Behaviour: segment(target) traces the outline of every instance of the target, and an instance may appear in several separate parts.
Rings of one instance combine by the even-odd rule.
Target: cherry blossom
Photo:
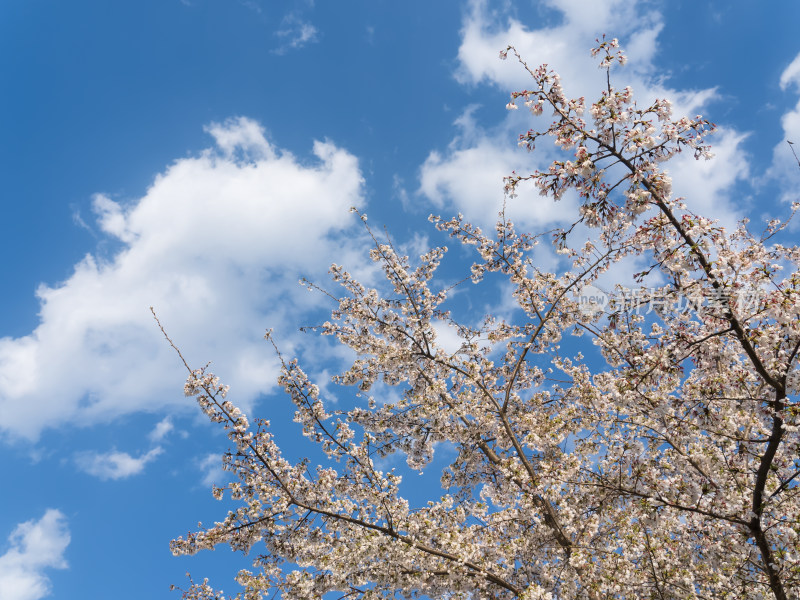
[[[520,145],[531,151],[548,137],[566,154],[545,170],[506,178],[506,192],[513,197],[528,180],[552,201],[577,192],[581,205],[572,228],[546,234],[519,232],[502,214],[494,232],[485,233],[463,218],[430,217],[435,227],[477,251],[468,279],[478,285],[489,275],[506,280],[521,318],[458,322],[447,307],[451,289],[437,284],[435,274],[447,248],[434,248],[413,261],[377,238],[370,257],[385,275],[385,288],[362,285],[343,266],[333,265],[335,310],[319,330],[352,350],[357,358],[334,381],[355,394],[351,409],[326,397],[295,360],[284,359],[280,383],[296,408],[295,419],[303,435],[320,448],[320,459],[292,462],[282,454],[265,420],[249,422],[227,397],[228,389],[207,369],[191,370],[185,389],[211,420],[224,426],[232,445],[223,462],[236,481],[212,492],[238,506],[218,522],[172,541],[174,554],[190,554],[222,544],[251,555],[252,568],[238,573],[239,598],[379,598],[398,597],[526,599],[783,599],[800,597],[800,406],[797,399],[800,340],[800,248],[776,242],[787,221],[774,219],[761,234],[752,232],[745,220],[733,232],[690,210],[690,199],[672,197],[671,179],[661,165],[681,151],[709,160],[708,136],[715,126],[703,117],[675,118],[667,99],[639,107],[632,89],[612,87],[610,70],[626,62],[617,40],[601,39],[592,51],[608,74],[607,87],[594,102],[566,97],[558,75],[546,66],[530,68],[510,45],[499,56],[515,55],[532,80],[530,89],[513,92],[507,108],[527,107],[535,118],[552,111],[551,125],[520,134]],[[647,262],[633,303],[628,290],[616,289],[604,310],[583,310],[576,295],[619,261],[632,258]],[[441,468],[441,486],[424,505],[412,505],[401,492],[402,475],[379,467],[389,455],[402,455],[413,470]],[[570,266],[563,272],[543,272],[532,257],[536,245],[550,238]],[[454,353],[439,344],[437,327],[454,327],[463,343]],[[223,598],[206,583],[192,584],[183,597],[197,599]],[[455,449],[455,458],[442,467],[434,452],[442,442]],[[372,398],[388,385],[397,389],[396,399]],[[578,353],[572,335],[593,342]],[[592,240],[579,239],[587,227]]]

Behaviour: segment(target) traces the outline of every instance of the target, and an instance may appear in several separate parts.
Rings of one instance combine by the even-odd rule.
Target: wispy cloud
[[[288,14],[283,20],[281,24],[281,28],[274,33],[280,39],[280,45],[271,52],[280,55],[284,54],[290,50],[300,48],[310,43],[318,41],[318,31],[316,27],[309,22],[303,20],[295,14]]]
[[[44,571],[49,568],[63,569],[68,566],[63,554],[70,542],[70,536],[65,516],[58,510],[49,508],[38,521],[30,520],[18,525],[8,538],[9,548],[0,558],[0,597],[4,600],[37,600],[48,595],[51,590],[51,584]]]
[[[89,474],[104,480],[110,479],[115,480],[122,479],[142,473],[147,464],[152,461],[163,452],[162,447],[157,447],[136,458],[125,452],[112,451],[105,453],[99,453],[90,451],[77,453],[75,457],[75,463],[82,470]]]
[[[263,14],[263,10],[260,3],[254,0],[239,0],[239,3],[243,6],[259,14]]]
[[[791,84],[799,88],[800,88],[800,52],[789,65],[785,69],[782,73],[779,82],[782,90],[786,90]]]
[[[197,467],[202,473],[201,483],[207,487],[215,486],[220,487],[230,480],[230,476],[223,470],[221,456],[217,453],[211,453],[202,457],[197,460]]]
[[[157,443],[163,440],[174,428],[171,418],[168,416],[158,423],[148,436],[148,439],[152,442]]]

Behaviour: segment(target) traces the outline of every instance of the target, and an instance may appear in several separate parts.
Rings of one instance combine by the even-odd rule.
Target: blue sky
[[[696,211],[730,224],[738,218],[781,214],[788,200],[797,198],[798,172],[785,140],[800,142],[800,5],[792,1],[719,3],[550,0],[545,2],[337,2],[242,0],[142,0],[138,2],[7,0],[0,5],[0,66],[5,90],[0,97],[0,178],[4,187],[0,240],[3,305],[0,321],[0,477],[5,484],[0,513],[0,596],[11,599],[70,598],[176,598],[169,584],[184,585],[186,570],[232,592],[231,577],[249,561],[224,549],[191,558],[172,558],[168,540],[223,515],[225,509],[210,497],[209,483],[220,480],[218,456],[226,449],[225,438],[202,420],[192,401],[181,396],[185,374],[149,315],[151,304],[192,365],[211,362],[249,415],[271,418],[291,453],[302,454],[290,426],[291,410],[275,391],[276,361],[262,334],[271,327],[286,354],[297,355],[321,382],[341,364],[342,355],[328,341],[297,333],[300,326],[319,322],[325,303],[296,284],[300,275],[324,283],[330,262],[344,264],[368,280],[374,275],[365,261],[368,244],[349,207],[357,205],[410,252],[441,241],[425,217],[460,213],[488,227],[503,202],[502,175],[542,167],[553,150],[530,155],[516,148],[515,135],[529,128],[524,115],[504,110],[509,92],[527,85],[520,66],[498,60],[499,49],[514,43],[532,65],[546,61],[562,73],[568,94],[595,96],[603,77],[587,54],[597,35],[619,36],[630,63],[615,74],[617,85],[632,85],[639,98],[666,96],[691,115],[700,112],[719,125],[714,161],[702,164],[681,158],[670,165],[676,189]],[[569,219],[570,199],[555,206],[532,192],[513,200],[508,210],[522,227],[540,230]],[[502,289],[471,296],[460,308],[478,315],[503,306]],[[454,278],[468,267],[465,252],[453,252],[445,276]]]

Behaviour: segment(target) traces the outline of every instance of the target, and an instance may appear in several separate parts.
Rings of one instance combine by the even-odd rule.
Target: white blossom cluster
[[[459,216],[448,220],[432,217],[435,226],[478,251],[471,278],[477,283],[489,272],[506,279],[524,319],[514,323],[488,317],[478,327],[456,322],[444,307],[448,293],[432,285],[445,248],[431,249],[414,265],[390,245],[376,242],[371,258],[382,268],[391,290],[386,294],[365,286],[337,264],[330,271],[342,290],[331,318],[320,329],[357,353],[352,366],[334,380],[366,397],[378,381],[399,389],[397,401],[359,403],[351,410],[334,410],[295,361],[286,361],[279,381],[296,406],[295,420],[328,459],[320,464],[286,461],[263,420],[252,426],[225,397],[226,389],[206,371],[193,372],[186,386],[212,421],[224,423],[233,446],[224,463],[237,481],[213,492],[239,503],[222,521],[172,542],[173,553],[186,554],[224,544],[254,555],[253,569],[238,573],[244,599],[380,598],[499,599],[783,599],[800,597],[800,413],[797,366],[800,343],[800,248],[770,242],[784,224],[776,220],[761,237],[751,234],[744,223],[730,234],[711,220],[690,213],[681,199],[671,197],[670,179],[659,165],[683,149],[708,158],[704,138],[714,127],[702,118],[673,120],[667,100],[638,109],[630,88],[618,91],[609,84],[583,120],[585,99],[567,99],[554,72],[525,66],[533,77],[533,89],[513,93],[509,109],[522,102],[535,114],[552,109],[555,121],[544,132],[529,131],[519,138],[529,150],[545,134],[573,156],[529,176],[512,175],[506,183],[511,194],[522,179],[533,179],[543,193],[557,200],[567,189],[578,190],[582,203],[577,220],[594,229],[593,241],[573,247],[569,229],[555,234],[557,248],[572,259],[573,269],[562,274],[541,271],[530,256],[539,237],[518,232],[502,218],[491,237]],[[665,285],[650,289],[654,298],[730,298],[741,289],[762,291],[745,312],[736,302],[687,302],[683,311],[666,308],[647,319],[632,305],[619,304],[606,313],[583,312],[574,294],[623,257],[649,258]],[[441,473],[441,487],[426,505],[412,506],[400,493],[400,476],[376,468],[378,459],[400,451],[414,470],[429,465],[439,442],[449,442],[458,455]],[[606,364],[593,369],[582,355],[568,356],[562,339],[572,333],[590,338]],[[602,40],[595,52],[605,70],[625,60],[615,40]],[[456,352],[447,352],[436,339],[440,322],[456,327],[463,342]],[[184,592],[188,599],[222,598],[204,582]]]

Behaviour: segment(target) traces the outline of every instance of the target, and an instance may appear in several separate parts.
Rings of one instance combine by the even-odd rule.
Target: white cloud
[[[393,199],[397,199],[405,209],[408,209],[411,204],[410,197],[406,188],[404,179],[397,174],[393,174],[393,183],[392,187],[393,193]]]
[[[163,452],[162,447],[157,447],[138,457],[134,457],[125,452],[111,451],[106,453],[84,452],[76,454],[75,459],[76,465],[82,470],[89,474],[104,480],[111,479],[115,480],[127,478],[142,472],[147,463],[152,461]]]
[[[696,160],[690,152],[684,152],[665,165],[665,170],[673,176],[673,196],[686,198],[688,208],[698,214],[717,220],[728,229],[732,230],[747,211],[746,201],[737,192],[735,184],[750,177],[750,168],[742,144],[748,135],[726,128],[719,128],[712,138],[714,158],[710,160]]]
[[[271,348],[263,339],[264,330],[273,326],[288,352],[286,339],[295,333],[299,311],[316,309],[319,299],[296,284],[301,274],[322,280],[332,258],[360,256],[360,235],[342,231],[357,225],[348,207],[362,203],[362,179],[356,157],[328,142],[313,142],[314,161],[303,161],[269,143],[259,125],[243,117],[207,128],[217,144],[196,156],[177,160],[159,175],[141,198],[121,203],[103,195],[94,200],[101,232],[116,240],[120,250],[108,258],[87,254],[67,280],[57,286],[42,285],[37,293],[41,304],[39,325],[28,336],[0,338],[0,429],[9,436],[35,439],[43,428],[72,423],[81,425],[109,421],[120,415],[138,411],[167,411],[194,406],[180,394],[185,372],[154,323],[147,307],[152,305],[191,365],[200,366],[213,359],[213,370],[231,384],[235,399],[246,409],[274,385],[278,366]]]
[[[474,107],[470,107],[456,122],[459,132],[445,153],[431,152],[420,170],[420,192],[440,210],[459,212],[486,231],[493,228],[504,203],[503,179],[514,171],[524,174],[531,171],[531,156],[508,141],[514,138],[513,126],[518,124],[514,121],[507,121],[493,131],[487,131],[476,124],[472,115]],[[531,193],[506,200],[506,215],[520,227],[538,229],[547,225],[563,221],[565,215],[576,215],[577,206],[568,197],[558,204],[540,197],[531,187]]]
[[[775,145],[773,152],[773,161],[768,175],[777,180],[785,201],[798,201],[797,185],[799,169],[797,159],[786,141],[793,141],[795,153],[800,154],[800,96],[794,107],[782,115],[781,122],[783,133],[782,140]],[[800,93],[800,52],[782,73],[779,81],[781,89],[788,92]]]
[[[220,487],[227,483],[230,479],[229,474],[224,471],[222,467],[222,459],[220,454],[211,453],[202,457],[197,460],[198,469],[203,473],[201,483],[207,487],[215,486]]]
[[[318,29],[309,22],[304,21],[294,14],[290,14],[283,18],[281,28],[274,33],[281,41],[281,45],[272,52],[281,55],[292,49],[296,49],[301,48],[307,44],[318,41]]]
[[[662,27],[662,20],[658,13],[645,10],[638,3],[627,0],[601,0],[590,4],[577,0],[552,0],[545,3],[562,14],[562,20],[552,26],[533,29],[501,11],[491,12],[486,1],[477,0],[472,2],[462,29],[462,42],[458,53],[459,65],[456,77],[463,83],[475,84],[485,80],[510,91],[523,87],[531,79],[514,60],[500,61],[497,54],[508,45],[514,45],[531,67],[546,63],[561,74],[566,92],[573,96],[586,95],[589,99],[600,91],[605,82],[605,73],[597,68],[597,62],[589,56],[589,49],[595,45],[595,38],[604,31],[620,37],[632,60],[628,71],[648,66],[655,53],[655,39]]]
[[[548,0],[547,5],[562,15],[551,24],[532,30],[503,10],[490,9],[489,2],[474,0],[465,18],[458,56],[457,80],[466,85],[491,84],[509,92],[530,86],[530,77],[519,63],[511,57],[505,61],[499,59],[499,51],[512,43],[531,67],[545,63],[560,73],[566,93],[572,97],[585,96],[589,102],[605,88],[605,72],[598,69],[589,51],[599,33],[606,32],[619,37],[629,59],[627,67],[611,72],[619,86],[631,84],[640,103],[647,103],[658,97],[671,98],[676,116],[696,113],[716,97],[715,89],[679,90],[668,88],[664,75],[653,64],[658,50],[657,37],[663,26],[662,15],[649,9],[650,3],[622,0],[607,0],[589,4],[578,0]],[[518,134],[532,127],[541,130],[547,127],[550,118],[533,119],[526,110],[506,111],[501,123],[490,129],[482,128],[473,117],[473,111],[469,109],[457,122],[458,133],[445,152],[432,151],[421,168],[419,191],[439,207],[457,211],[484,228],[494,223],[503,200],[502,179],[513,171],[525,176],[538,169],[543,171],[558,155],[550,137],[542,139],[532,155],[517,148]],[[747,175],[747,163],[740,144],[743,135],[730,131],[711,139],[719,158],[703,165],[681,158],[667,164],[678,189],[684,190],[691,207],[700,212],[710,207],[709,216],[727,216],[730,225],[739,211],[733,200],[726,195],[734,181]],[[542,197],[531,187],[509,202],[507,212],[519,227],[540,232],[544,226],[575,219],[575,200],[566,197],[558,203]]]
[[[158,423],[148,436],[149,440],[155,443],[159,442],[175,428],[169,416],[167,416]]]
[[[501,13],[490,13],[484,1],[474,1],[463,25],[457,77],[461,82],[475,84],[485,80],[510,92],[525,87],[531,78],[515,60],[500,61],[497,53],[509,44],[514,45],[531,68],[545,63],[560,74],[566,93],[571,96],[585,96],[589,101],[598,96],[605,87],[605,71],[598,69],[596,59],[591,57],[589,51],[596,43],[596,37],[605,32],[619,38],[629,60],[626,68],[611,72],[620,85],[632,85],[641,103],[657,97],[670,97],[678,114],[693,114],[714,97],[714,89],[692,90],[675,90],[664,86],[665,75],[652,64],[658,50],[657,38],[663,27],[663,19],[659,12],[648,9],[649,3],[626,0],[603,0],[589,4],[578,0],[550,0],[546,3],[562,14],[562,20],[553,26],[530,29],[517,20]]]
[[[779,82],[782,90],[786,90],[791,84],[800,88],[800,52],[782,73]]]
[[[212,123],[204,128],[215,140],[217,148],[230,160],[238,150],[251,160],[275,160],[276,152],[265,136],[264,129],[258,122],[245,118],[229,119],[223,123]]]
[[[18,525],[8,538],[10,547],[0,558],[0,597],[4,600],[37,600],[48,595],[52,586],[43,571],[49,568],[66,568],[67,564],[64,558],[64,552],[70,541],[70,536],[64,515],[56,509],[48,509],[38,521],[31,520]]]

